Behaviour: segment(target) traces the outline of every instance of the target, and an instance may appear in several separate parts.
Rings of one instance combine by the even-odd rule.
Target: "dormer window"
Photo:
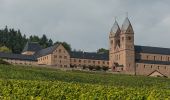
[[[113,40],[111,40],[111,44],[113,44]]]

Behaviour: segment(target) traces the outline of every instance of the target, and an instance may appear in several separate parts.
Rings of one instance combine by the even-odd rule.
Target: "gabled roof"
[[[35,52],[39,51],[43,48],[36,42],[27,42],[22,52],[30,51]]]
[[[120,28],[117,22],[118,21],[115,21],[111,29],[110,33],[114,36],[120,33]]]
[[[100,60],[109,60],[109,54],[105,53],[97,54],[99,53],[91,52],[81,52],[73,51],[71,52],[70,53],[70,57],[73,58],[86,59]]]
[[[154,73],[156,72],[160,74],[161,76],[166,77],[167,77],[167,76],[156,70],[153,71],[153,72],[148,75],[149,76],[150,76]]]
[[[55,44],[55,45],[41,50],[36,53],[35,55],[38,57],[44,56],[49,54],[53,53],[54,49],[55,51],[56,49],[60,44]]]
[[[129,27],[130,25],[131,27],[131,24],[128,17],[126,17],[122,25],[121,31],[126,32],[126,31]]]
[[[35,61],[37,60],[35,56],[31,55],[24,55],[20,54],[6,53],[0,52],[0,58],[11,59],[22,60]]]
[[[135,45],[135,52],[138,53],[144,53],[157,54],[170,55],[170,48],[164,48],[158,47],[144,46]]]

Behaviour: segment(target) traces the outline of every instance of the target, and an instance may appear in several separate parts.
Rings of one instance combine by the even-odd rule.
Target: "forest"
[[[31,42],[37,42],[44,48],[50,47],[51,46],[57,43],[59,43],[63,44],[64,47],[69,51],[71,51],[71,48],[70,44],[69,44],[66,42],[61,42],[59,41],[53,42],[53,40],[49,38],[44,34],[41,36],[40,37],[36,35],[32,35],[28,37],[19,30],[16,30],[12,28],[8,28],[7,25],[4,29],[0,29],[0,51],[5,51],[3,50],[8,51],[14,53],[19,53],[17,54],[21,53],[25,45],[28,41]],[[7,48],[10,50],[5,49]]]

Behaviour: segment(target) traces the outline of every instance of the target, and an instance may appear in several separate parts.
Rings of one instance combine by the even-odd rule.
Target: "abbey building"
[[[116,20],[111,30],[109,37],[110,44],[109,53],[109,67],[113,69],[113,71],[118,71],[123,72],[129,74],[138,75],[157,76],[170,77],[170,49],[168,48],[153,47],[147,46],[143,46],[135,45],[134,42],[134,31],[132,26],[128,18],[127,17],[121,27],[120,28]]]
[[[110,71],[115,72],[117,72],[127,74],[138,75],[153,76],[170,77],[170,49],[168,48],[152,47],[135,45],[134,42],[134,31],[132,26],[128,18],[126,18],[120,28],[117,22],[118,21],[115,21],[111,30],[109,34],[109,53],[84,52],[71,51],[67,51],[61,44],[57,44],[53,46],[46,48],[41,48],[41,47],[38,43],[28,42],[25,47],[22,53],[21,54],[5,53],[0,52],[0,58],[12,64],[32,65],[39,66],[43,66],[41,65],[62,68],[70,68],[74,67],[78,68],[82,68],[85,66],[91,66],[106,67],[110,68]]]

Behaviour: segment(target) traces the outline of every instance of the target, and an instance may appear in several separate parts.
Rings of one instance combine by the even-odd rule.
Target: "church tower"
[[[110,46],[109,51],[109,67],[111,68],[115,67],[113,65],[116,59],[115,60],[115,56],[116,48],[120,46],[120,33],[121,31],[119,26],[116,20],[115,21],[111,29],[109,36],[109,41],[110,45],[109,48]]]
[[[134,42],[134,33],[133,28],[130,22],[128,17],[126,17],[124,21],[121,29],[121,33],[120,38],[121,38],[120,40],[121,48],[123,59],[122,58],[123,69],[126,73],[133,74],[135,73],[135,57]]]
[[[134,32],[131,24],[128,18],[129,17],[126,17],[122,25],[121,30],[119,27],[117,22],[115,20],[115,22],[111,30],[109,37],[110,42],[109,59],[110,64],[109,67],[112,68],[113,71],[119,71],[124,72],[130,74],[134,74],[135,70],[135,59],[134,42]]]

